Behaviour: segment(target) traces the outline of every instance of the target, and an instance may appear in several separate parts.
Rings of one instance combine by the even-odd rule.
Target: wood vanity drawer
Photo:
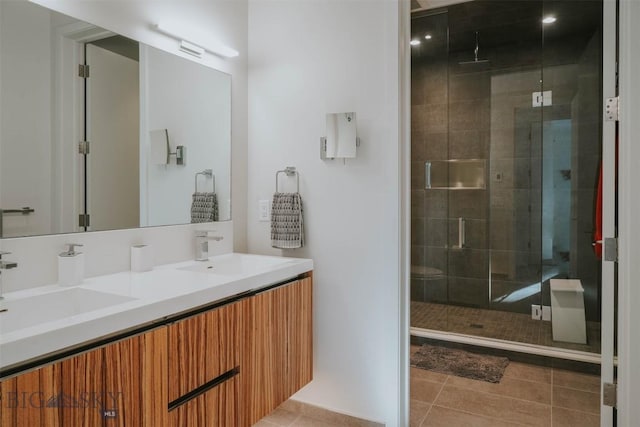
[[[265,292],[260,293],[249,299],[245,315],[245,323],[247,330],[243,363],[243,414],[246,418],[240,425],[251,426],[267,415],[299,389],[312,380],[313,370],[312,280],[310,276]]]
[[[241,315],[243,300],[180,321],[168,326],[169,334],[168,348],[169,352],[168,372],[169,376],[169,402],[179,398],[230,370],[240,366],[240,362],[242,330]]]
[[[0,382],[0,426],[23,427],[39,426],[54,427],[122,427],[131,426],[154,427],[167,425],[167,408],[166,389],[162,380],[166,375],[166,346],[167,340],[166,327],[162,328],[99,348]]]
[[[212,426],[221,427],[239,427],[239,411],[237,395],[239,391],[240,383],[239,377],[236,375],[189,401],[169,412],[169,427],[176,427]]]

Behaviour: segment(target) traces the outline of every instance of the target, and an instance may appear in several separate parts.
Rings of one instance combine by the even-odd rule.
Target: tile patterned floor
[[[587,345],[573,344],[553,341],[552,336],[551,322],[533,320],[530,315],[517,313],[449,305],[411,301],[411,326],[421,328],[513,341],[596,353],[600,353],[600,323],[594,322],[587,322]]]
[[[291,400],[287,400],[270,414],[258,422],[252,427],[383,427],[381,424],[367,421],[345,415],[339,414],[320,408]]]
[[[565,427],[599,427],[599,376],[590,375],[520,363],[510,362],[500,383],[495,384],[447,375],[415,368],[411,368],[411,427],[455,427],[459,426],[488,427],[517,426]],[[412,346],[412,353],[420,347]]]
[[[599,376],[515,362],[510,362],[500,383],[496,384],[453,376],[426,370],[411,368],[411,380],[410,427],[500,427],[523,426],[558,427],[599,427]],[[259,422],[253,427],[379,427],[379,424],[353,418],[289,400]],[[419,346],[411,346],[412,353],[418,350]]]

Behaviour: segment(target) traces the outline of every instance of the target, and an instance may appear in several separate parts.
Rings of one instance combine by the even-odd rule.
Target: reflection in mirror
[[[149,130],[167,129],[170,151],[175,153],[177,145],[186,147],[185,166],[176,165],[176,157],[172,156],[169,164],[159,165],[147,162],[147,191],[146,216],[143,212],[144,225],[158,225],[190,222],[193,193],[215,193],[220,219],[230,219],[230,108],[230,81],[228,76],[177,56],[172,55],[145,45],[141,50],[147,68],[145,72],[147,76],[146,94],[147,126]],[[211,168],[213,176],[198,176],[196,189],[196,173]]]
[[[87,189],[84,208],[89,217],[89,228],[95,230],[119,229],[138,227],[140,218],[139,155],[140,115],[140,79],[138,51],[138,44],[118,35],[86,43],[84,47],[85,61],[89,68],[89,77],[84,80],[85,97],[84,110],[86,129],[83,140],[89,141],[89,152],[83,156],[86,168],[83,180]]]
[[[357,135],[356,112],[349,112],[347,113],[334,113],[326,115],[326,142],[324,156],[327,158],[356,158]]]
[[[0,237],[11,237],[189,223],[214,218],[230,220],[230,120],[231,92],[229,75],[126,38],[28,2],[0,2],[0,211]],[[152,160],[150,134],[164,128],[168,137],[169,151],[175,153],[177,146],[185,146],[185,161],[180,165],[172,155],[168,164],[158,165]],[[206,211],[192,217],[196,190],[215,202],[197,206]],[[209,168],[211,176],[195,175]],[[79,70],[78,64],[89,64],[87,79],[87,68]]]

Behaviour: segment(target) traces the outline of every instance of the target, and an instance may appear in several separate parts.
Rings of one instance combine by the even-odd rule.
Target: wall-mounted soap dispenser
[[[71,243],[67,243],[68,250],[59,254],[58,257],[58,284],[62,286],[72,286],[79,285],[84,278],[84,253],[74,251],[76,247],[82,247],[82,244]]]

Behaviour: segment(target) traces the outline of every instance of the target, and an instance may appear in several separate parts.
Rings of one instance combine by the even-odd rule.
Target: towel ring
[[[299,173],[297,172],[295,167],[287,167],[283,170],[280,170],[276,172],[276,193],[278,193],[279,192],[278,187],[278,174],[283,173],[290,177],[294,175],[296,176],[297,182],[297,188],[296,192],[300,193],[299,192]]]
[[[213,175],[212,170],[213,169],[206,169],[204,170],[196,173],[195,176],[195,182],[194,186],[195,188],[195,192],[198,193],[198,175],[203,175],[207,177],[211,177],[213,180],[213,192],[214,194],[216,190],[215,181],[215,175]]]

